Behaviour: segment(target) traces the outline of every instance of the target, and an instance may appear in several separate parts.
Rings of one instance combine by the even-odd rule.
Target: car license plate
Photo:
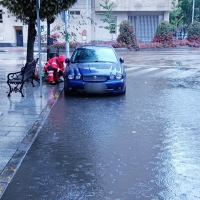
[[[84,89],[87,93],[106,93],[107,87],[104,83],[86,83]]]

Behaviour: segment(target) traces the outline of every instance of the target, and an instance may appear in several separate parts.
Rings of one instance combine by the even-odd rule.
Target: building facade
[[[105,19],[105,13],[109,11],[105,9],[99,4],[106,5],[102,0],[78,0],[76,4],[69,9],[69,20],[66,24],[65,21],[60,14],[52,25],[51,23],[51,30],[52,34],[57,33],[63,32],[68,26],[68,30],[71,34],[72,32],[70,40],[80,42],[101,41],[106,41],[115,40],[119,34],[119,27],[120,23],[124,20],[128,20],[132,23],[138,40],[145,42],[151,41],[155,33],[157,27],[159,23],[163,20],[169,21],[169,12],[171,8],[171,0],[110,0],[108,4],[113,3],[112,9],[113,13],[109,23],[103,23],[103,19]],[[26,46],[27,42],[27,35],[28,27],[21,22],[16,20],[16,18],[10,14],[6,8],[0,7],[0,46]],[[47,23],[45,21],[40,23],[43,26],[44,30],[43,34],[47,33],[46,32]],[[110,25],[108,24],[112,24],[114,25],[112,30],[109,30],[103,27]],[[64,38],[60,37],[59,40],[64,42]],[[57,27],[61,27],[60,28],[59,32]]]
[[[6,8],[0,7],[0,46],[23,46],[27,39],[27,27],[22,25],[24,24],[16,19]]]
[[[157,27],[159,23],[163,20],[169,21],[169,12],[171,8],[171,0],[150,0],[152,1],[146,0],[112,0],[113,4],[113,16],[115,16],[116,22],[117,27],[115,32],[113,35],[114,39],[118,36],[119,32],[119,24],[124,20],[129,20],[133,24],[134,30],[137,36],[137,39],[142,41],[145,42],[150,42],[153,37],[155,33]],[[98,13],[103,11],[102,7],[100,6],[101,0],[95,0],[92,6],[95,11],[95,19],[96,19],[99,24],[101,16]],[[97,28],[95,38],[96,36],[98,40],[103,34],[104,30],[100,29],[98,29]]]

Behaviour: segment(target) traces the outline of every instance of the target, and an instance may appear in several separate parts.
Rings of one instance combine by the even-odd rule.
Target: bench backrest
[[[22,69],[23,81],[26,81],[34,75],[35,70],[37,63],[37,59],[35,60],[31,61],[33,62],[27,63],[26,63],[25,67]]]

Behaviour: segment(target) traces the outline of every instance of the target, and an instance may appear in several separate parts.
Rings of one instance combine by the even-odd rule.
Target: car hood
[[[71,72],[77,73],[78,72],[82,75],[92,75],[96,74],[107,75],[119,73],[122,73],[122,67],[117,63],[77,63],[73,64],[71,63],[69,68]]]

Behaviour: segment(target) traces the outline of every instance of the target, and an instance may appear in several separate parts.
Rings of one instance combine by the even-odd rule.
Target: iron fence
[[[178,40],[187,39],[188,37],[188,32],[186,28],[181,28],[177,30],[173,29],[172,30],[173,38],[174,40]]]

